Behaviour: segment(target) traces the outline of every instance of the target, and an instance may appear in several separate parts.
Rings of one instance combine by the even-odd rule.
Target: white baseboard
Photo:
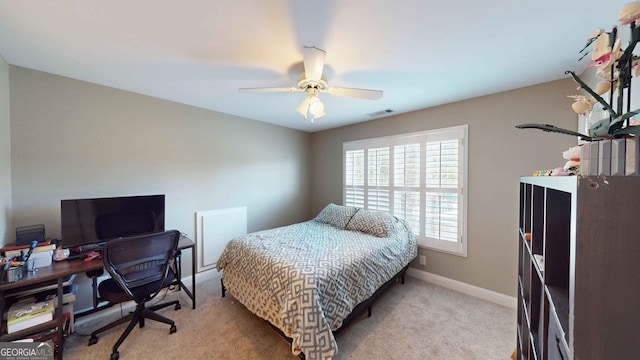
[[[517,298],[462,282],[410,267],[407,273],[410,276],[450,289],[494,303],[508,308],[517,309]],[[222,276],[222,272],[218,272],[214,269],[196,273],[196,283],[207,280],[218,279]],[[183,278],[183,284],[191,284],[191,276]]]
[[[462,282],[410,267],[407,272],[408,275],[434,284],[460,292],[472,296],[515,310],[517,307],[517,298],[486,289]]]
[[[222,277],[222,272],[218,272],[215,268],[207,270],[196,273],[196,284],[206,280],[218,279]],[[187,285],[190,285],[192,280],[191,281],[192,277],[191,275],[182,278],[182,282]]]

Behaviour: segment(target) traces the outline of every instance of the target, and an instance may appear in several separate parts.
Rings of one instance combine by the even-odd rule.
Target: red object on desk
[[[89,262],[97,258],[100,258],[101,256],[100,252],[92,251],[88,253],[87,252],[86,258],[85,256],[84,262]]]

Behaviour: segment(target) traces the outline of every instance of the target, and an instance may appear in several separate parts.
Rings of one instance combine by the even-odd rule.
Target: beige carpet
[[[360,316],[336,337],[339,349],[336,359],[441,359],[490,360],[509,359],[516,342],[515,311],[407,276],[405,285],[396,284],[374,303],[372,317]],[[120,348],[120,359],[297,359],[291,352],[290,345],[267,324],[249,312],[229,294],[224,299],[220,295],[219,273],[211,277],[197,284],[197,309],[192,309],[190,301],[182,292],[170,292],[165,299],[179,297],[183,309],[176,311],[171,307],[160,310],[162,314],[175,320],[178,331],[170,335],[168,325],[147,321],[143,329],[135,328]],[[86,317],[77,322],[75,332],[65,343],[64,358],[69,360],[80,359],[108,359],[113,345],[126,325],[105,332],[95,345],[87,346],[90,332],[120,316],[121,310],[117,309],[98,315]],[[126,313],[132,306],[128,306],[121,311]]]

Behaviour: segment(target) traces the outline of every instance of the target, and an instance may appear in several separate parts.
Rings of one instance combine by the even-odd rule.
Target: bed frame
[[[351,321],[362,313],[366,308],[368,317],[372,316],[372,303],[386,291],[390,286],[399,281],[403,285],[405,282],[405,275],[410,265],[407,265],[389,280],[377,289],[372,296],[357,305],[353,310],[344,320],[341,327],[333,331],[332,331],[334,335],[340,333]],[[288,342],[291,344],[293,340],[285,335],[281,330],[266,320],[263,320],[266,322],[279,334]],[[226,288],[224,285],[224,278],[220,278],[222,297],[225,297],[226,293]],[[299,359],[305,359],[305,355],[301,352],[299,355]]]

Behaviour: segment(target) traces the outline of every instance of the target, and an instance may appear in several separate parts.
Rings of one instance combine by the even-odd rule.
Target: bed
[[[217,271],[223,271],[223,297],[226,289],[251,312],[269,322],[291,342],[293,354],[309,359],[332,359],[339,350],[333,334],[342,327],[355,309],[359,309],[405,272],[409,264],[417,255],[416,241],[407,223],[386,213],[333,204],[329,204],[313,219],[305,222],[249,234],[232,239],[226,246],[217,263]]]

